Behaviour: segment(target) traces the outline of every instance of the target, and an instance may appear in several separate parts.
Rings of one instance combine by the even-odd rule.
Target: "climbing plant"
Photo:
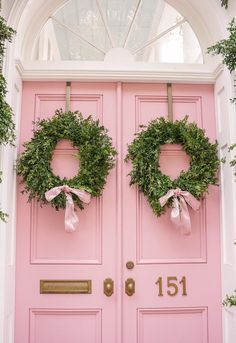
[[[221,0],[221,6],[226,8],[227,10],[228,6],[228,0]]]
[[[229,37],[226,39],[221,40],[209,47],[208,46],[207,52],[213,55],[221,55],[223,58],[222,62],[226,65],[230,72],[234,71],[236,67],[236,22],[234,17],[228,25],[227,30],[229,33]]]
[[[235,294],[230,295],[232,296],[226,295],[226,297],[223,301],[223,305],[226,306],[233,307],[231,306],[236,306],[236,292],[235,290]]]
[[[13,120],[13,112],[11,108],[7,102],[5,98],[7,93],[7,86],[6,81],[2,73],[2,69],[3,61],[5,54],[5,45],[6,41],[11,42],[15,31],[10,27],[8,27],[4,18],[0,16],[0,68],[1,72],[0,79],[0,144],[13,143],[15,138],[14,130],[15,128]]]
[[[7,84],[5,79],[2,73],[3,62],[5,54],[6,46],[6,41],[11,42],[13,37],[15,33],[15,30],[8,26],[4,18],[0,16],[0,144],[5,144],[9,143],[13,145],[15,138],[15,127],[13,119],[13,111],[9,104],[6,101],[7,88]],[[7,216],[8,215],[0,210],[0,219],[5,221]],[[2,174],[0,171],[0,177]],[[2,181],[0,178],[0,182]]]

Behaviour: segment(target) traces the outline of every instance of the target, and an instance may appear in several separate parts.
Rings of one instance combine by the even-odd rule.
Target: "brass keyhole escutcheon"
[[[126,264],[126,268],[130,270],[132,270],[134,267],[134,262],[132,261],[128,261]]]
[[[132,296],[135,292],[135,283],[134,279],[130,278],[128,278],[125,282],[125,292],[128,296]]]
[[[114,283],[112,279],[110,278],[108,278],[104,280],[104,294],[109,297],[110,296],[114,293]]]

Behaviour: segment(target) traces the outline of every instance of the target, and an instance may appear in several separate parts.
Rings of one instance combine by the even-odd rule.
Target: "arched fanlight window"
[[[197,63],[203,63],[203,58],[201,49],[197,38],[191,27],[183,16],[172,7],[162,0],[69,0],[66,4],[54,13],[47,21],[39,35],[35,46],[34,59],[39,60],[58,60],[103,61],[106,55],[112,48],[121,47],[127,49],[134,57],[136,61],[148,62]]]

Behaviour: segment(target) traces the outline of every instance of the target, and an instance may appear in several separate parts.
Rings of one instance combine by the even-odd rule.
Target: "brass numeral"
[[[178,279],[176,276],[168,276],[166,279],[166,294],[172,297],[177,295],[180,291],[182,296],[187,296],[187,291],[186,278],[184,275],[179,282]],[[161,277],[159,277],[156,282],[156,283],[158,290],[158,296],[164,296],[163,289],[163,278]]]
[[[182,296],[187,296],[186,283],[186,278],[184,275],[179,283],[182,285]]]
[[[167,277],[167,289],[168,287],[167,293],[169,296],[173,296],[177,295],[179,290],[178,291],[178,287],[176,283],[177,281],[177,277]]]
[[[158,287],[158,293],[159,291],[158,296],[163,296],[163,284],[162,277],[159,277],[156,283]]]

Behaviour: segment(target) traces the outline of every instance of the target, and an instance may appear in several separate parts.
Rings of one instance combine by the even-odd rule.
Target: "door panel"
[[[93,310],[64,310],[66,309],[58,310],[52,310],[44,309],[42,310],[34,309],[30,311],[30,342],[39,343],[47,342],[58,343],[66,343],[64,342],[78,343],[78,337],[81,342],[95,342],[93,343],[101,342],[101,309]]]
[[[124,295],[124,342],[150,343],[155,342],[171,343],[175,342],[182,343],[193,342],[200,343],[214,343],[221,342],[220,281],[219,222],[218,191],[217,187],[209,187],[209,193],[201,203],[200,211],[196,212],[190,209],[192,232],[190,236],[183,236],[177,228],[170,222],[170,209],[158,219],[153,213],[145,197],[133,186],[129,188],[129,179],[127,175],[132,167],[131,163],[123,165],[123,186],[125,193],[123,200],[123,220],[124,224],[123,239],[123,254],[124,268],[123,279],[133,278],[135,282],[135,294],[129,297]],[[145,125],[151,120],[161,116],[167,117],[167,110],[166,85],[136,85],[126,84],[123,88],[123,133],[124,141],[123,148],[125,157],[127,150],[127,144],[133,140],[135,132],[140,124]],[[208,85],[173,85],[173,104],[174,120],[189,116],[189,122],[194,121],[206,130],[206,134],[213,139],[215,138],[213,87]],[[189,163],[185,153],[180,151],[178,146],[166,146],[163,152],[164,156],[170,155],[161,163],[166,173],[176,177],[181,169],[186,169]],[[125,269],[125,262],[133,260],[135,265],[132,270]],[[167,162],[175,161],[177,152],[178,158],[178,169],[175,170],[175,164]]]
[[[19,192],[18,199],[17,247],[16,300],[16,343],[63,343],[67,341],[74,343],[80,342],[89,343],[109,342],[114,341],[116,301],[116,294],[108,299],[103,293],[103,280],[110,276],[116,282],[116,218],[116,202],[110,200],[116,197],[115,167],[108,176],[106,186],[101,197],[92,201],[83,211],[78,211],[79,224],[76,232],[71,234],[66,233],[64,229],[64,211],[57,211],[49,205],[40,207],[36,201],[29,204],[26,197]],[[31,138],[32,134],[32,121],[38,118],[42,119],[51,116],[58,107],[63,107],[65,102],[65,83],[32,83],[24,83],[20,147],[22,152],[22,143]],[[109,84],[78,85],[72,85],[73,96],[72,100],[73,110],[83,110],[83,116],[93,115],[93,119],[98,119],[107,128],[115,146],[116,142],[115,112],[111,112],[111,108],[115,108],[116,101],[115,84]],[[39,284],[40,280],[92,280],[92,294],[40,294]],[[74,150],[64,144],[57,146],[56,156],[67,153],[67,163],[73,160]],[[71,169],[71,165],[63,163],[61,167],[64,174]]]
[[[86,116],[91,115],[107,128],[118,151],[117,163],[110,173],[101,198],[95,199],[82,211],[78,211],[79,225],[75,233],[69,234],[64,231],[64,211],[57,211],[49,205],[40,207],[35,200],[29,205],[26,196],[21,194],[22,186],[19,185],[17,231],[16,312],[16,334],[15,343],[112,343],[221,343],[220,258],[218,188],[210,186],[198,212],[190,210],[192,229],[191,236],[184,236],[170,223],[170,210],[158,218],[153,213],[145,197],[134,186],[129,187],[129,175],[132,165],[124,162],[128,144],[134,139],[134,134],[140,130],[139,126],[168,113],[166,84],[74,83],[71,89],[71,111],[79,110]],[[20,151],[22,151],[22,143],[32,138],[32,121],[52,116],[56,109],[64,108],[66,83],[62,82],[24,82],[23,94]],[[206,134],[214,141],[215,133],[213,87],[209,85],[173,85],[173,104],[174,120],[189,116],[189,121],[193,121],[206,130]],[[92,280],[92,294],[40,294],[40,280]],[[188,170],[190,159],[179,145],[164,145],[161,150],[160,163],[162,171],[174,178],[183,170]],[[75,150],[69,142],[62,141],[57,144],[53,157],[52,167],[56,175],[71,177],[79,168],[79,161],[74,159]],[[103,292],[103,281],[110,277],[114,282],[114,294],[108,298]],[[135,293],[129,297],[125,292],[125,281],[131,278],[135,283]],[[129,269],[125,266],[128,261],[134,261],[134,268]]]
[[[180,343],[185,342],[198,343],[202,342],[207,343],[207,329],[206,325],[207,317],[207,308],[182,308],[178,309],[174,308],[169,308],[167,309],[146,309],[138,310],[138,342],[147,343],[154,343],[158,342],[169,343],[177,342]]]

